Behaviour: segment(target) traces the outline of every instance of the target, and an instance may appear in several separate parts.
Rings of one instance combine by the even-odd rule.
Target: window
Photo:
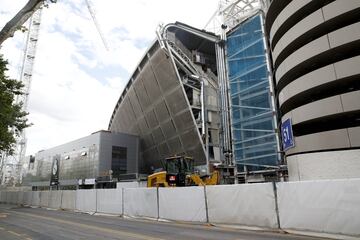
[[[113,176],[117,176],[120,174],[128,173],[127,172],[127,149],[126,147],[114,146],[112,148],[112,166]]]

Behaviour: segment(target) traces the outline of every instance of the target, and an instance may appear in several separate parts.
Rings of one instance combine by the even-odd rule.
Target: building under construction
[[[139,136],[140,141],[139,158],[136,168],[124,169],[123,174],[148,174],[161,167],[161,160],[172,155],[185,155],[193,157],[198,170],[203,174],[208,174],[214,169],[220,170],[224,183],[244,182],[272,180],[277,177],[280,167],[279,143],[276,132],[275,110],[272,92],[272,81],[266,41],[264,35],[264,15],[262,10],[265,5],[260,1],[224,1],[216,13],[224,17],[221,22],[216,24],[218,29],[200,30],[182,23],[176,23],[159,26],[156,39],[144,55],[121,95],[112,114],[108,130],[113,133],[124,133]],[[49,170],[55,157],[51,149],[38,154],[35,161],[42,162],[44,169],[32,174],[36,180],[34,185],[45,186],[49,176],[42,173]],[[60,166],[65,162],[65,153],[61,153]],[[84,177],[97,179],[102,176],[93,174]],[[73,143],[66,143],[66,153]],[[62,178],[62,185],[71,179]],[[85,176],[74,176],[73,179],[81,179]],[[37,174],[45,177],[37,179]],[[99,158],[98,162],[107,161]],[[46,154],[46,159],[40,156]],[[108,165],[107,170],[113,170]],[[78,147],[75,143],[74,150]],[[29,166],[35,166],[33,162]]]
[[[114,109],[108,128],[112,133],[123,133],[139,136],[140,142],[138,166],[130,171],[148,174],[161,166],[161,159],[175,155],[187,155],[193,157],[200,172],[209,173],[215,168],[221,171],[224,182],[258,182],[279,179],[287,174],[286,160],[289,167],[290,180],[303,180],[337,178],[353,178],[359,176],[359,83],[359,14],[360,4],[358,0],[319,0],[315,1],[287,0],[235,0],[221,2],[218,9],[206,25],[205,30],[200,30],[182,23],[175,23],[159,26],[156,39],[151,45],[132,74]],[[18,141],[21,148],[24,141]],[[123,169],[128,174],[130,169]]]
[[[241,182],[275,180],[281,170],[280,147],[277,133],[277,124],[272,89],[271,66],[264,31],[264,15],[261,9],[265,6],[258,1],[244,5],[245,0],[223,6],[220,11],[227,11],[228,7],[240,11],[236,22],[222,22],[219,34],[197,29],[181,23],[177,23],[160,26],[157,32],[157,39],[148,50],[132,75],[124,91],[118,100],[110,121],[109,130],[113,132],[123,132],[141,136],[141,156],[144,162],[141,172],[148,173],[153,169],[161,167],[161,159],[173,155],[183,154],[194,157],[199,168],[207,172],[215,168],[219,169],[225,182],[234,182],[239,178]],[[231,15],[229,11],[218,13]]]
[[[219,128],[221,120],[220,116],[221,102],[218,98],[220,84],[217,77],[216,57],[222,50],[218,45],[218,37],[210,33],[203,32],[183,24],[177,23],[164,26],[158,30],[159,39],[153,43],[143,58],[127,85],[116,106],[109,125],[109,130],[113,132],[122,132],[139,135],[141,140],[141,154],[144,160],[144,168],[139,171],[148,172],[152,169],[161,167],[160,159],[177,154],[184,154],[194,157],[196,165],[204,167],[207,172],[210,163],[221,164],[222,154]]]

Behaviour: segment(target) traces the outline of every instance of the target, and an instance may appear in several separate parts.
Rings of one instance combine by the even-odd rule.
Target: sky
[[[27,140],[27,155],[34,154],[40,150],[47,149],[80,138],[102,129],[107,129],[112,112],[120,95],[130,76],[156,36],[155,31],[158,24],[179,21],[201,29],[205,26],[218,7],[219,0],[90,0],[96,15],[97,20],[108,46],[109,50],[104,47],[84,0],[58,0],[57,4],[49,4],[48,8],[43,8],[40,34],[37,49],[28,107],[29,114],[28,119],[34,125],[26,130]],[[16,32],[15,36],[5,41],[0,51],[9,62],[8,77],[19,79],[25,37],[26,33]],[[0,0],[0,29],[26,4],[27,0]]]

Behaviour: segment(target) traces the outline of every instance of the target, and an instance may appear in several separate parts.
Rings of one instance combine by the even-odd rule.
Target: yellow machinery
[[[194,166],[194,159],[190,157],[180,156],[176,156],[172,157],[166,158],[164,163],[165,171],[157,172],[147,177],[147,187],[165,187],[188,186],[193,186],[216,185],[219,183],[219,172],[215,171],[209,176],[200,177],[200,174],[195,173]]]

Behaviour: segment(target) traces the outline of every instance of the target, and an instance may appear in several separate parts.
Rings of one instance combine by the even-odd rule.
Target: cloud
[[[28,109],[30,113],[29,118],[34,125],[27,130],[27,154],[32,154],[39,150],[56,146],[87,135],[100,129],[106,129],[114,107],[132,72],[141,59],[149,45],[155,38],[155,31],[158,24],[179,21],[202,28],[215,10],[219,0],[199,0],[195,1],[187,0],[180,1],[172,0],[135,0],[129,1],[109,0],[105,1],[91,0],[99,25],[110,50],[106,50],[85,4],[84,0],[63,0],[49,6],[43,10],[42,20]],[[24,34],[17,32],[15,37],[6,41],[0,50],[10,62],[10,68],[8,75],[17,79],[23,45]],[[0,26],[4,25],[27,1],[1,0]]]

